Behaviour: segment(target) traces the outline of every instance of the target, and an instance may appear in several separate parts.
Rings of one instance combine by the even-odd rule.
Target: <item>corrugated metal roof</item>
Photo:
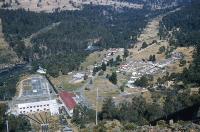
[[[71,93],[64,91],[60,93],[59,94],[60,98],[62,99],[66,107],[70,110],[74,109],[76,105],[76,103],[74,99],[73,98],[75,95]]]

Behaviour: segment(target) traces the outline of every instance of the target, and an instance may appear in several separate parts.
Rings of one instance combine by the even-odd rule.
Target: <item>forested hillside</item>
[[[112,99],[105,100],[102,110],[99,114],[99,120],[102,121],[98,127],[98,129],[105,130],[107,129],[102,124],[107,120],[111,121],[115,119],[121,122],[126,127],[127,123],[129,125],[127,129],[132,130],[137,127],[137,125],[143,126],[149,124],[153,121],[162,117],[166,117],[171,114],[192,106],[200,102],[200,94],[191,94],[192,88],[199,88],[200,82],[200,34],[200,14],[200,5],[198,1],[193,1],[192,4],[185,7],[178,11],[168,15],[164,17],[162,22],[160,24],[160,31],[159,35],[164,38],[170,39],[170,45],[176,47],[185,46],[183,47],[191,46],[195,46],[194,60],[190,67],[182,72],[184,73],[176,74],[174,73],[170,74],[168,73],[160,79],[164,82],[173,80],[174,84],[168,89],[157,91],[152,89],[148,89],[151,91],[152,104],[148,102],[141,96],[133,98],[130,102],[124,102],[118,105],[116,105]],[[73,121],[84,126],[85,119],[92,119],[92,116],[85,117],[81,116],[76,118],[80,119]],[[166,126],[165,121],[157,122],[157,126]],[[162,83],[158,78],[157,83]],[[180,123],[177,121],[176,125]],[[73,116],[78,116],[77,114]],[[139,130],[144,130],[143,128]],[[77,111],[77,109],[74,110]],[[93,114],[88,114],[89,115]]]
[[[179,79],[184,81],[187,83],[194,83],[198,85],[200,85],[200,2],[196,0],[194,0],[190,6],[187,6],[183,8],[179,11],[168,16],[164,17],[162,23],[160,23],[160,33],[161,37],[170,37],[170,43],[171,45],[180,46],[192,46],[196,47],[196,51],[194,55],[194,61],[190,68],[185,70],[182,75],[180,75]]]
[[[12,47],[11,49],[6,41],[5,42],[4,36],[2,32],[2,28],[1,19],[0,20],[0,54],[1,52],[0,57],[0,69],[2,69],[6,67],[11,67],[16,64],[20,62],[20,61],[17,56],[15,52],[13,52]]]
[[[3,32],[5,35],[7,40],[18,56],[24,59],[24,61],[33,61],[34,66],[41,65],[48,69],[49,73],[54,76],[58,75],[58,71],[62,71],[64,73],[78,68],[81,61],[83,61],[85,57],[89,53],[84,50],[88,45],[92,43],[100,48],[121,47],[128,47],[131,43],[135,42],[137,37],[145,26],[148,19],[159,13],[148,10],[144,10],[128,9],[127,8],[121,9],[116,9],[108,7],[98,6],[87,6],[81,11],[72,11],[56,12],[51,14],[45,13],[35,13],[22,10],[13,11],[11,10],[0,10],[0,17],[2,18],[3,28]],[[60,26],[57,26],[49,31],[38,35],[34,37],[29,45],[25,45],[23,40],[32,34],[45,27],[56,22],[61,22]],[[94,40],[99,40],[94,44]],[[148,17],[146,17],[148,13]]]

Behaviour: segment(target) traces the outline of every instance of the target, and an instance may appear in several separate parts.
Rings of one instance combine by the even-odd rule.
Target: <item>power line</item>
[[[98,125],[98,89],[97,87],[96,100],[96,125]]]
[[[48,132],[49,125],[46,121],[46,124],[45,122],[43,123],[34,115],[33,114],[34,118],[29,117],[28,115],[22,115],[24,114],[20,115],[23,116],[27,117],[35,122],[41,126],[42,132]],[[39,115],[41,116],[40,113]],[[34,119],[35,118],[37,119]],[[47,118],[46,117],[46,119],[47,119]]]
[[[34,118],[39,122],[41,123],[39,124],[42,124],[41,120],[39,120],[38,116],[37,118],[35,114],[33,114]]]
[[[45,124],[45,123],[40,113],[39,114],[40,118],[41,118],[43,123]]]

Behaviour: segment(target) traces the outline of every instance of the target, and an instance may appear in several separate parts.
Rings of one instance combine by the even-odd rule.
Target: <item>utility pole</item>
[[[48,132],[48,130],[49,124],[41,124],[42,132]]]
[[[97,87],[96,100],[96,125],[98,125],[98,89]]]
[[[9,132],[8,120],[6,120],[7,132]]]

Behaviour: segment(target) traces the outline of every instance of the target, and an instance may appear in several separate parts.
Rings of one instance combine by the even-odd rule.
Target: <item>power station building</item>
[[[55,92],[53,88],[45,77],[41,75],[33,75],[28,78],[24,80],[21,81],[18,86],[19,92],[18,91],[18,96],[14,97],[12,101],[8,104],[10,108],[8,112],[14,114],[14,115],[25,114],[30,114],[38,112],[50,112],[52,115],[59,114],[59,106],[57,102],[57,97]]]

